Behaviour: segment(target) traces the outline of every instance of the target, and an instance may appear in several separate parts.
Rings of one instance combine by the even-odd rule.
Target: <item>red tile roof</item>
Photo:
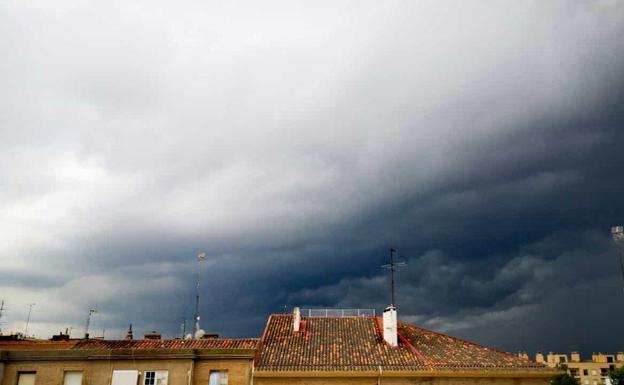
[[[415,369],[424,367],[424,363],[417,358],[407,346],[393,348],[384,343],[375,319],[371,317],[315,318],[305,318],[305,331],[292,333],[292,315],[271,315],[261,343],[261,350],[255,364],[259,370],[290,371],[302,370],[307,371],[334,371],[338,370],[355,371],[377,370],[379,365],[389,369],[411,368]]]
[[[239,339],[217,338],[212,338],[208,339],[188,340],[174,339],[176,340],[82,340],[73,348],[82,350],[87,349],[133,349],[137,350],[144,349],[256,349],[258,343],[258,339]]]
[[[72,349],[76,344],[79,340],[60,341],[42,340],[18,340],[16,341],[0,341],[0,350],[61,350]]]
[[[34,340],[6,341],[0,342],[0,350],[84,350],[95,349],[102,350],[125,349],[141,350],[142,349],[245,349],[252,350],[256,349],[259,339],[238,339],[216,338],[214,339],[186,340],[175,339],[177,340],[97,340],[93,339],[87,340],[54,341],[46,340]]]
[[[394,348],[385,343],[382,336],[381,319],[373,317],[318,317],[302,318],[306,325],[303,331],[295,333],[292,329],[293,315],[271,315],[267,324],[255,362],[257,371],[377,371],[380,367],[385,371],[454,371],[487,370],[535,372],[552,371],[545,366],[479,345],[403,323],[399,323],[399,346]]]

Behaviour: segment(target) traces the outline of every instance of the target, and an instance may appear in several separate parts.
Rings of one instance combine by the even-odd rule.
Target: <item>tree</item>
[[[624,385],[624,366],[609,372],[609,376],[612,385]]]
[[[578,385],[578,381],[573,377],[566,373],[562,373],[554,377],[550,380],[551,385]]]

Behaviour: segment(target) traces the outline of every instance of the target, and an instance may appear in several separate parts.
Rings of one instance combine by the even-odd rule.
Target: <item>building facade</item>
[[[567,370],[568,374],[575,377],[579,382],[580,385],[610,385],[608,374],[611,371],[624,366],[624,352],[619,352],[615,354],[593,353],[591,359],[582,359],[581,354],[575,351],[568,356],[567,354],[549,352],[545,357],[540,351],[536,355],[536,362],[542,363],[550,367],[554,368],[558,367]]]
[[[0,344],[0,359],[4,365],[4,372],[0,381],[0,385],[195,385],[222,385],[226,384],[239,385],[251,384],[252,367],[253,359],[256,353],[257,339],[206,339],[204,340],[135,340],[112,341],[90,340],[57,342],[37,341],[22,341]]]
[[[368,316],[304,317],[300,313],[271,315],[261,339],[230,339],[212,338],[193,340],[114,340],[8,341],[0,342],[0,385],[275,385],[288,384],[311,385],[332,384],[375,385],[440,384],[488,385],[492,384],[527,385],[546,384],[559,370],[547,365],[397,321],[395,308],[389,308],[382,317]]]

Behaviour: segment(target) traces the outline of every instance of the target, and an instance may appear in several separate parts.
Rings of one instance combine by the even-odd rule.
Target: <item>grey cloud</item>
[[[202,275],[202,310],[206,327],[230,335],[259,335],[267,313],[295,305],[383,307],[387,302],[386,282],[378,267],[388,246],[398,247],[411,264],[400,274],[403,318],[510,349],[543,341],[565,348],[563,340],[592,325],[589,317],[563,312],[576,294],[595,313],[605,304],[588,300],[617,289],[612,252],[603,233],[624,216],[620,201],[622,152],[622,7],[619,3],[583,2],[465,4],[460,2],[412,3],[359,2],[242,4],[127,2],[93,4],[33,2],[9,2],[0,7],[0,46],[10,53],[0,67],[8,86],[0,88],[0,274],[2,295],[13,303],[39,302],[35,330],[43,335],[83,317],[87,308],[97,303],[101,310],[94,323],[121,335],[127,323],[177,334],[181,316],[191,317],[196,253],[204,249],[212,258]],[[619,326],[608,323],[600,337],[574,340],[582,350],[606,345]],[[547,323],[560,323],[571,314],[579,316],[579,324],[553,337],[541,332]],[[24,317],[21,310],[12,314],[11,323]],[[522,338],[508,330],[523,330]]]

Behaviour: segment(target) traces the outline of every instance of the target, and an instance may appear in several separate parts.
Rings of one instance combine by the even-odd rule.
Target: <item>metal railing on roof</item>
[[[307,317],[375,317],[375,309],[350,309],[328,308],[302,308],[300,311],[302,316]]]

